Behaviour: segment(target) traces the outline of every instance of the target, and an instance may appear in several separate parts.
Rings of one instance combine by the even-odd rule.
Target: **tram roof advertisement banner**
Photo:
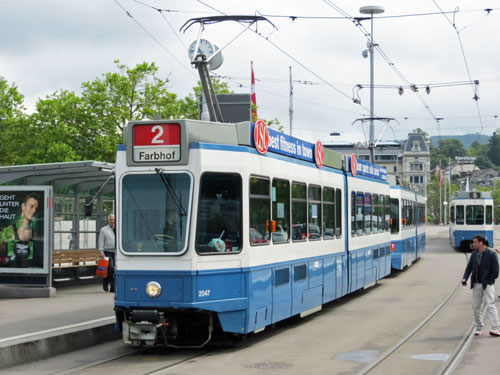
[[[348,164],[350,167],[351,173],[354,175],[364,176],[385,181],[387,181],[387,168],[373,164],[366,161],[360,160],[356,158],[356,162],[354,164],[352,161],[352,156],[348,158]],[[356,172],[352,173],[353,164],[356,166]]]
[[[269,128],[268,126],[268,147],[266,150],[276,153],[292,157],[310,162],[314,162],[314,152],[315,144],[299,139]],[[251,146],[255,147],[255,136],[251,136]],[[251,134],[254,134],[256,124],[252,123],[251,130]]]
[[[51,192],[51,186],[0,186],[0,274],[49,274],[49,223],[50,219],[49,212]]]

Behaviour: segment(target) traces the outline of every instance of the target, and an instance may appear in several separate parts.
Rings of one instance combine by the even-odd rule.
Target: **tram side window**
[[[383,231],[383,195],[373,194],[372,198],[374,209],[375,220],[374,223],[375,229],[374,227],[374,232],[379,232]]]
[[[469,225],[483,225],[484,223],[484,206],[476,205],[467,205],[466,208],[466,224]]]
[[[271,203],[270,194],[270,188],[269,190],[270,183],[269,179],[252,177],[250,179],[250,204],[249,211],[250,217],[249,240],[251,245],[258,245],[269,244],[269,233],[268,229],[270,217],[270,201]]]
[[[357,235],[361,235],[365,233],[364,211],[364,193],[360,192],[356,192],[356,233]]]
[[[198,253],[216,253],[239,252],[241,248],[242,214],[242,177],[236,174],[222,173],[204,173],[201,178],[196,239],[196,249]]]
[[[274,179],[272,189],[272,216],[273,222],[272,235],[273,243],[281,243],[288,242],[290,235],[290,185],[289,181]]]
[[[365,233],[370,234],[372,231],[373,218],[372,205],[372,194],[368,193],[365,193],[364,200],[364,215],[365,229]]]
[[[308,239],[313,240],[321,239],[322,235],[322,224],[321,220],[322,216],[321,207],[321,189],[319,186],[315,186],[309,185],[308,190],[308,212],[309,216],[308,225]]]
[[[398,199],[392,199],[391,197],[390,202],[390,224],[391,234],[394,234],[399,233],[399,226],[400,222],[399,211],[399,203]]]
[[[385,225],[384,229],[385,231],[389,231],[390,229],[390,210],[391,212],[390,196],[386,195],[385,198],[384,210],[385,214]]]
[[[464,225],[464,207],[463,205],[459,205],[457,206],[456,207],[456,224],[459,225]]]
[[[306,185],[301,183],[292,183],[292,241],[301,241],[306,240],[307,232],[307,204]]]
[[[324,187],[323,190],[323,221],[324,229],[323,233],[324,239],[331,239],[335,238],[335,189]]]
[[[336,206],[335,204],[336,212],[336,218],[335,222],[336,228],[336,235],[339,239],[342,235],[342,192],[340,189],[336,189]]]
[[[421,203],[417,203],[417,225],[420,225],[418,226],[425,224],[425,205]]]
[[[493,207],[491,206],[486,206],[486,224],[492,224],[493,222]]]
[[[451,222],[455,222],[455,206],[451,206],[450,211],[450,220]]]
[[[356,215],[357,211],[356,206],[356,192],[352,191],[354,192],[351,192],[351,236],[354,236],[357,232],[357,226]]]

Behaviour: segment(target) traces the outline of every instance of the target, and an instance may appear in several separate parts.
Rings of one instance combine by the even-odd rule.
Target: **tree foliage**
[[[2,146],[0,150],[0,165],[30,164],[84,160],[115,161],[116,145],[122,142],[122,131],[128,121],[161,118],[198,118],[198,98],[202,91],[200,83],[187,98],[179,98],[168,90],[168,79],[159,77],[157,66],[153,63],[142,63],[131,68],[115,60],[117,71],[105,74],[91,81],[82,83],[82,91],[79,95],[72,91],[60,90],[38,101],[34,112],[30,115],[24,114],[23,97],[14,85],[9,85],[6,80],[0,77],[0,116],[6,119],[0,125],[0,139]],[[216,93],[230,94],[227,83],[214,80],[214,86]]]

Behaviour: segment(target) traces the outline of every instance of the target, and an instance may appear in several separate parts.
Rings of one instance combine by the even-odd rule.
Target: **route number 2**
[[[152,133],[158,132],[157,133],[154,137],[151,142],[153,144],[163,144],[165,140],[161,139],[159,139],[163,136],[164,130],[162,126],[157,125],[153,127],[151,131],[152,131]]]

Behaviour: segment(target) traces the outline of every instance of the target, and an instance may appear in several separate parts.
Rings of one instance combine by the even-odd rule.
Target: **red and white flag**
[[[442,169],[440,165],[438,178],[439,180],[441,188],[443,185],[442,170]]]
[[[253,66],[253,62],[251,62],[251,121],[255,123],[257,120],[257,106],[255,88],[255,80]]]

